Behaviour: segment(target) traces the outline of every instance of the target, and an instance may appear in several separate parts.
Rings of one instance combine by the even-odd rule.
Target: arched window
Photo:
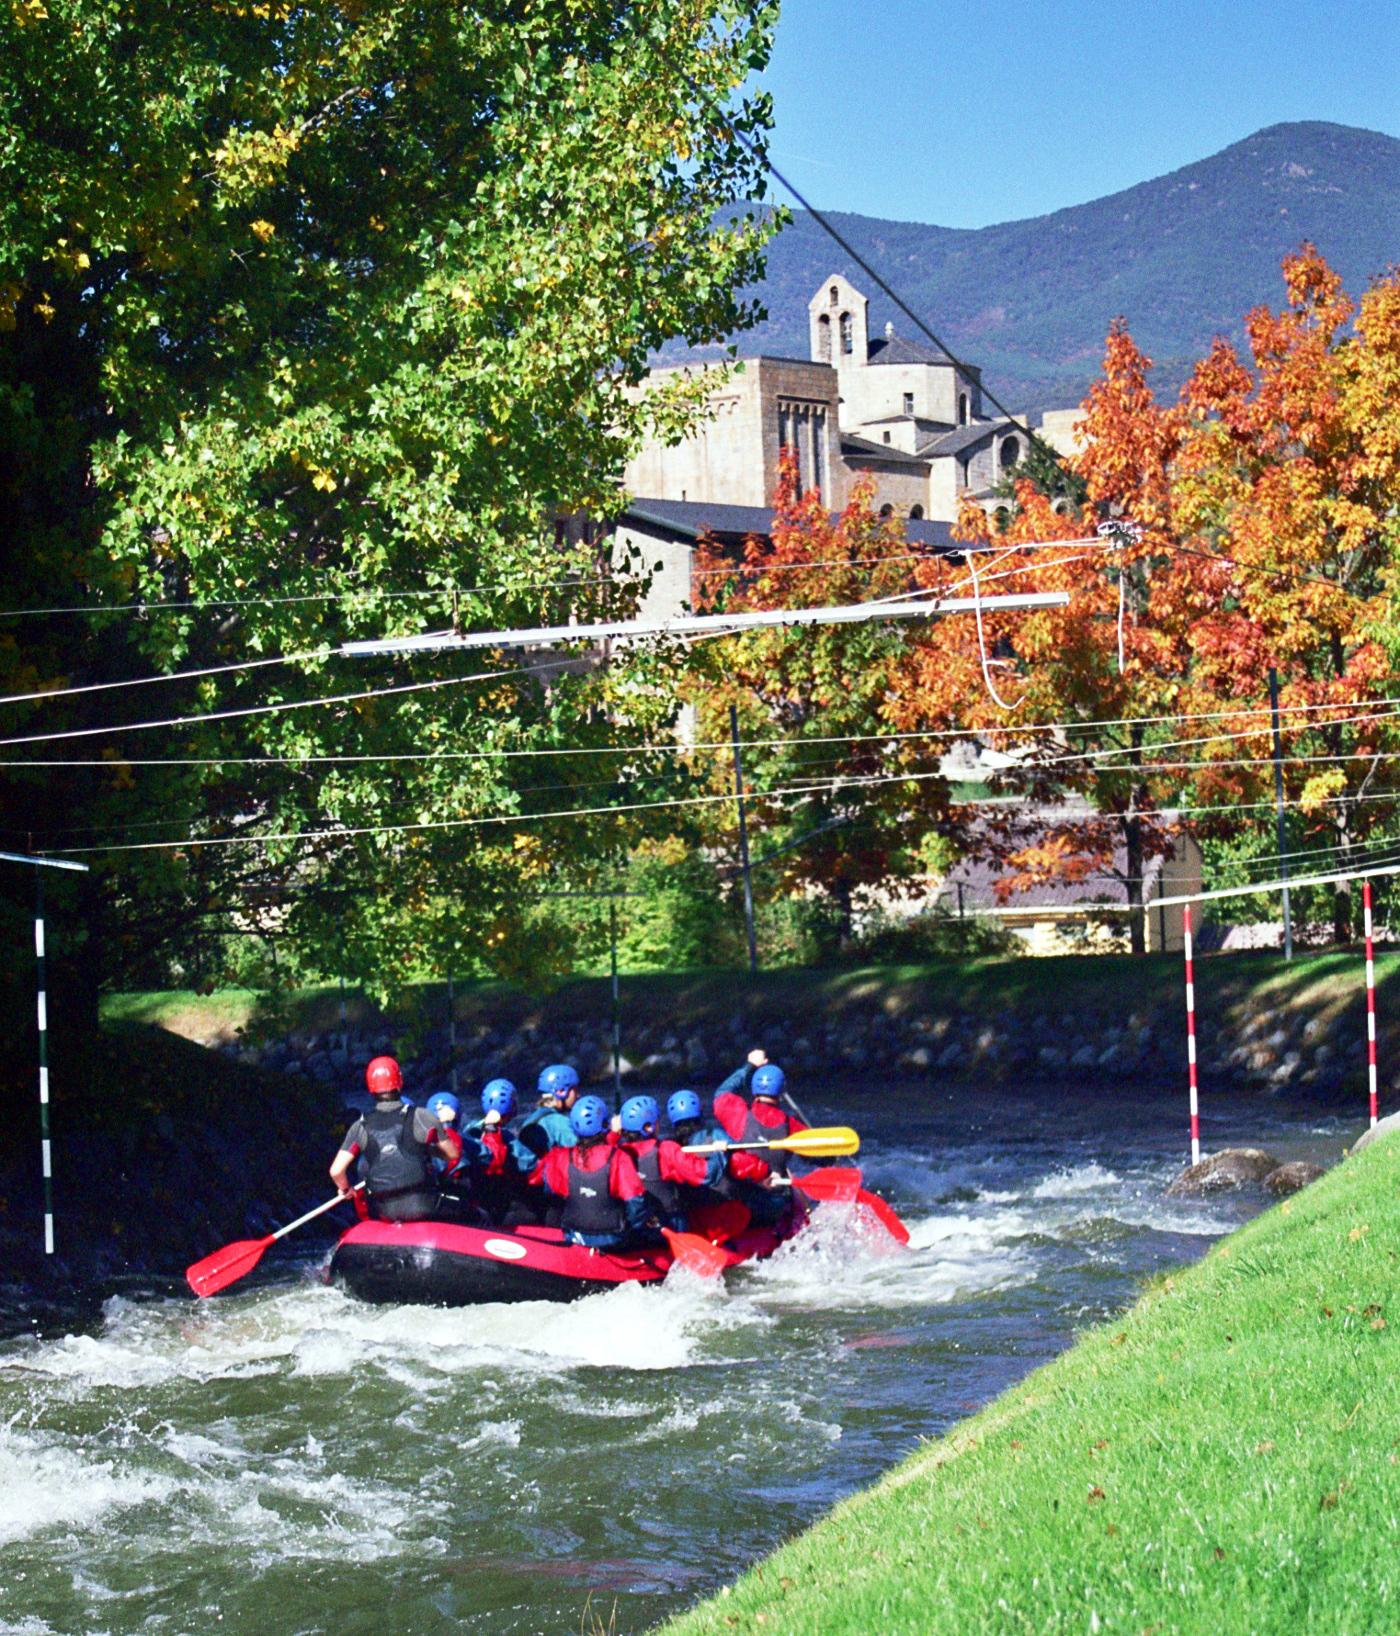
[[[967,393],[961,393],[958,399],[958,424],[963,425],[968,424],[969,410],[969,402]]]
[[[829,362],[832,355],[832,346],[831,327],[829,317],[823,314],[818,317],[818,354],[820,359]]]
[[[853,353],[854,347],[854,340],[853,321],[849,312],[843,312],[839,318],[841,350],[842,354],[849,355]]]
[[[893,516],[893,507],[889,504],[885,504],[880,509],[879,514],[880,518],[885,519]]]
[[[889,430],[885,430],[883,433],[883,442],[887,445],[891,443],[891,434]]]
[[[998,507],[994,514],[994,518],[998,532],[1004,532],[1010,521],[1010,513],[1007,507]]]
[[[1003,440],[1000,449],[1000,463],[1003,470],[1008,470],[1016,465],[1020,457],[1020,448],[1019,441],[1014,437],[1009,437]]]
[[[911,507],[909,515],[911,520],[922,520],[925,516],[923,505],[916,504]]]
[[[833,284],[830,288],[829,293],[829,303],[832,308],[836,307],[839,302],[839,290],[837,285]]]

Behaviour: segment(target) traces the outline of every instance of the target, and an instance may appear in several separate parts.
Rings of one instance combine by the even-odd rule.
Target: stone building
[[[1023,420],[984,416],[980,371],[958,367],[934,347],[896,334],[891,324],[876,338],[869,336],[868,299],[844,278],[836,274],[822,282],[809,304],[809,360],[761,356],[743,359],[731,374],[712,368],[716,385],[709,399],[710,413],[677,444],[650,443],[628,465],[624,486],[644,504],[649,501],[752,507],[771,505],[782,448],[794,451],[804,487],[816,487],[836,510],[845,504],[857,475],[870,475],[877,509],[908,519],[952,523],[965,496],[991,508],[999,502],[992,489],[1027,452],[1027,426]],[[1056,436],[1069,430],[1064,411],[1057,411]],[[688,373],[713,366],[675,365]]]

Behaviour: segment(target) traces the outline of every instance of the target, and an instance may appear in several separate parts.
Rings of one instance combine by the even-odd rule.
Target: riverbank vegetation
[[[625,971],[619,994],[625,1027],[665,1022],[680,1028],[742,1013],[761,1027],[770,1023],[833,1020],[853,1005],[876,1005],[892,1015],[960,1006],[993,1018],[1010,1011],[1117,1013],[1181,1005],[1182,957],[1171,954],[1146,956],[967,957],[918,962],[779,969],[744,975],[740,985],[733,970]],[[444,1022],[450,1009],[447,986],[435,981],[408,985],[403,1008],[387,1011],[356,989],[321,983],[275,992],[253,989],[133,991],[109,995],[102,1004],[105,1019],[153,1024],[204,1042],[221,1043],[240,1033],[268,1036],[281,1032],[333,1032],[345,1021],[354,1028]],[[1254,1010],[1297,1009],[1323,1020],[1363,1000],[1361,955],[1353,950],[1312,952],[1289,961],[1271,951],[1219,956],[1196,962],[1198,1000],[1204,1011],[1249,1004]],[[601,973],[572,979],[541,992],[486,978],[454,984],[452,1007],[459,1022],[512,1027],[547,1021],[603,1021],[612,1015],[611,980]],[[1376,957],[1382,1014],[1400,1011],[1400,951]]]
[[[912,1456],[873,1489],[855,1497],[703,1605],[663,1627],[667,1636],[820,1636],[985,1631],[1117,1636],[1179,1632],[1372,1632],[1394,1627],[1400,1580],[1393,1544],[1400,1381],[1393,1356],[1399,1330],[1400,1198],[1393,1181],[1400,1143],[1383,1140],[1218,1244],[1201,1263],[1153,1281],[1133,1309],[1086,1334],[1074,1348]]]

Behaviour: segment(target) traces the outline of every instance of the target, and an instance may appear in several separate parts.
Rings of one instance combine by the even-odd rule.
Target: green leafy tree
[[[492,629],[627,613],[639,579],[613,573],[606,544],[554,539],[560,514],[606,516],[626,457],[646,432],[677,436],[696,408],[696,387],[638,392],[649,354],[669,337],[713,342],[756,316],[735,292],[757,276],[769,223],[719,207],[763,194],[757,159],[770,108],[742,85],[766,59],[775,7],[761,0],[483,0],[323,0],[171,6],[152,0],[17,0],[0,19],[0,433],[12,544],[0,569],[0,609],[81,608],[0,620],[0,688],[9,695],[296,653],[301,659],[189,681],[5,706],[3,738],[98,728],[89,738],[5,746],[0,825],[34,847],[216,840],[235,844],[101,853],[65,924],[87,975],[157,976],[222,914],[268,912],[301,958],[385,992],[421,968],[548,970],[569,956],[522,908],[542,883],[626,844],[632,832],[611,818],[496,824],[491,820],[644,798],[660,777],[608,750],[664,732],[672,716],[667,658],[536,666],[513,650],[350,663],[332,656],[342,641],[444,626]],[[296,708],[130,733],[121,724],[271,706]],[[428,681],[444,685],[322,706],[300,701]],[[15,768],[60,757],[97,765]]]

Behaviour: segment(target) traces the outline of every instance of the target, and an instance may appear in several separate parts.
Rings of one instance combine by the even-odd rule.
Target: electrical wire
[[[161,683],[199,679],[275,665],[297,663],[334,656],[335,647],[322,647],[288,655],[279,655],[163,674],[62,688],[46,689],[31,693],[0,696],[0,705],[53,700],[72,696]]]

